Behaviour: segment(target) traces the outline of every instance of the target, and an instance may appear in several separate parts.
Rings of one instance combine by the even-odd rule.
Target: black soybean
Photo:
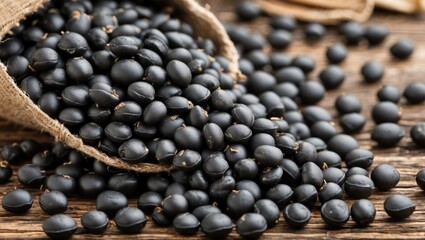
[[[412,127],[410,131],[410,135],[413,141],[417,146],[424,147],[425,145],[425,124],[423,123],[418,123]]]
[[[183,213],[188,211],[189,207],[188,201],[186,199],[183,195],[170,195],[163,200],[162,205],[164,212],[168,217],[173,218],[179,214]]]
[[[391,122],[396,123],[400,120],[402,112],[401,108],[398,107],[395,103],[387,101],[377,103],[373,108],[372,111],[372,117],[377,124],[387,122]]]
[[[311,162],[306,162],[302,167],[301,175],[302,183],[306,184],[310,184],[314,186],[318,189],[322,186],[323,182],[323,173],[322,171],[315,163]]]
[[[328,67],[321,71],[319,77],[323,85],[326,89],[334,89],[338,87],[344,82],[345,78],[345,74],[343,70],[339,67],[335,65],[332,65]]]
[[[124,208],[128,206],[128,200],[125,196],[125,195],[119,192],[111,190],[106,190],[101,193],[97,196],[96,203],[96,208],[98,211],[102,211],[106,213],[107,214],[109,218],[114,218],[116,214],[119,210]]]
[[[93,173],[89,173],[84,175],[79,179],[78,186],[79,191],[83,196],[91,198],[94,198],[98,196],[98,194],[105,190],[107,186],[106,182],[103,177],[97,174]]]
[[[267,222],[265,218],[261,215],[256,213],[246,213],[239,218],[236,223],[236,230],[243,238],[256,239],[258,238],[266,231],[267,227]]]
[[[322,204],[329,201],[333,199],[342,199],[343,192],[341,187],[337,184],[332,182],[328,182],[319,190],[318,194],[319,200]]]
[[[366,199],[361,199],[356,201],[355,201],[351,207],[351,216],[353,220],[357,225],[361,227],[365,227],[369,225],[374,221],[376,214],[376,210],[373,204],[373,203]]]
[[[232,231],[233,227],[233,225],[231,219],[226,215],[222,213],[211,213],[202,219],[201,224],[201,228],[202,232],[206,235],[207,238],[225,238]]]
[[[311,215],[310,216],[310,211],[307,207],[302,204],[298,203],[293,203],[286,206],[283,213],[285,220],[289,226],[290,226],[294,228],[302,228],[309,223]]]
[[[371,178],[374,183],[374,184],[378,189],[383,191],[388,190],[395,187],[398,183],[400,179],[400,174],[398,170],[393,166],[388,164],[380,164],[373,169],[371,173]]]
[[[10,166],[7,161],[0,161],[0,183],[3,184],[7,182],[8,182],[11,177],[13,173],[12,168]]]
[[[260,214],[266,219],[268,228],[275,226],[278,220],[280,215],[280,211],[277,205],[272,201],[268,199],[263,199],[256,201],[256,202],[253,207],[255,213],[259,213]]]
[[[408,197],[404,195],[390,195],[385,199],[384,204],[384,209],[387,214],[391,217],[397,220],[401,220],[406,218],[410,216],[415,210],[416,208],[416,204]]]
[[[147,156],[149,152],[149,150],[143,142],[137,139],[131,139],[127,141],[123,143],[122,143],[118,149],[118,152],[122,160],[132,164],[142,162]]]
[[[41,169],[39,165],[33,164],[27,164],[20,167],[17,172],[17,176],[19,181],[22,185],[34,188],[39,188],[46,178],[45,171]]]
[[[372,165],[374,157],[374,154],[368,150],[358,148],[360,149],[355,149],[347,153],[347,154],[344,159],[345,163],[348,168],[357,167],[365,168],[366,169]]]
[[[46,192],[39,196],[39,203],[42,210],[46,213],[50,215],[62,213],[66,211],[68,206],[68,200],[66,196],[62,192],[56,191],[49,191],[51,192]]]
[[[313,208],[312,207],[317,200],[318,194],[317,190],[316,190],[315,186],[314,186],[310,184],[302,184],[298,186],[293,190],[294,193],[292,198],[293,202],[301,203],[302,204],[309,208]]]
[[[414,82],[407,85],[403,92],[403,95],[409,103],[413,104],[417,104],[422,102],[425,101],[425,83],[419,82]]]
[[[51,191],[59,191],[63,193],[67,196],[70,196],[74,194],[76,190],[77,186],[75,181],[72,177],[65,175],[51,175],[47,178],[46,183],[46,187]]]
[[[332,151],[336,153],[342,158],[343,158],[351,151],[358,148],[359,146],[358,142],[352,137],[348,135],[344,134],[338,134],[333,137],[327,142],[328,148],[328,150]]]
[[[326,56],[329,62],[333,64],[337,64],[343,62],[347,56],[348,52],[346,47],[343,44],[339,43],[335,43],[327,48],[326,52]]]
[[[198,230],[200,226],[200,222],[193,214],[189,213],[183,213],[176,216],[173,221],[173,225],[176,231],[177,232],[184,235],[190,235],[195,234]]]
[[[408,39],[400,39],[400,40],[393,44],[390,49],[391,54],[395,57],[399,59],[405,59],[409,57],[413,52],[415,49],[415,43]]]
[[[377,98],[378,96],[379,101],[389,101],[397,104],[399,102],[401,97],[401,93],[399,89],[393,86],[385,85],[379,89],[377,93]]]
[[[280,209],[283,209],[290,201],[293,195],[293,192],[290,186],[283,184],[278,184],[268,190],[265,195],[265,198],[269,199],[275,202]]]
[[[147,221],[147,217],[145,215],[140,209],[136,208],[129,207],[125,207],[118,211],[115,216],[114,220],[117,227],[121,232],[126,233],[139,233],[145,226]]]
[[[383,42],[389,34],[389,30],[386,26],[375,24],[374,24],[367,27],[366,28],[364,36],[368,41],[369,43],[369,45],[377,45]]]
[[[343,129],[345,133],[351,134],[360,132],[364,126],[366,122],[366,120],[364,116],[358,113],[351,113],[343,115],[340,119],[340,125]]]
[[[374,190],[375,187],[373,182],[369,177],[362,175],[353,175],[349,177],[345,181],[344,185],[344,189],[347,195],[350,197],[357,199],[365,199],[369,198],[372,194]]]
[[[109,222],[109,220],[107,216],[104,212],[100,211],[93,210],[87,212],[82,215],[81,219],[81,223],[87,233],[94,234],[103,234],[106,230],[108,226]]]
[[[28,211],[32,206],[34,199],[32,195],[28,191],[21,189],[17,189],[13,190],[5,194],[2,200],[2,207],[7,211],[15,213],[24,213]]]
[[[350,214],[350,210],[346,203],[343,201],[339,199],[332,199],[325,203],[321,206],[321,214],[322,218],[325,222],[330,228],[340,228],[348,221]]]
[[[361,69],[361,73],[364,79],[367,83],[373,83],[377,82],[381,80],[384,74],[384,66],[379,62],[375,60],[370,60],[363,65]]]
[[[404,130],[398,125],[394,123],[382,123],[378,125],[372,130],[371,136],[372,140],[376,141],[380,147],[386,148],[395,146],[404,136]]]
[[[46,234],[48,236],[53,239],[69,239],[76,232],[77,228],[77,224],[75,220],[71,217],[67,215],[63,214],[57,214],[50,217],[43,222],[42,226],[43,230]]]
[[[422,169],[416,174],[416,178],[415,179],[418,186],[423,190],[425,189],[425,170],[423,169]]]
[[[352,95],[342,95],[338,97],[335,102],[335,107],[341,115],[347,114],[350,113],[359,113],[362,109],[362,105],[360,100],[356,97]]]

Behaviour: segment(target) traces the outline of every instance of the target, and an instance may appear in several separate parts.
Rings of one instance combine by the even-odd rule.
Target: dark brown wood
[[[420,169],[425,167],[425,150],[417,147],[413,144],[409,136],[410,127],[417,122],[425,121],[425,104],[411,106],[402,99],[403,115],[400,124],[405,127],[406,135],[400,144],[396,148],[380,149],[370,139],[370,132],[374,123],[369,120],[362,133],[355,135],[363,148],[370,149],[375,153],[375,159],[373,167],[380,163],[389,163],[395,165],[401,173],[401,180],[396,188],[386,192],[377,191],[371,198],[378,210],[375,222],[369,228],[356,228],[351,219],[341,230],[331,230],[327,229],[320,217],[319,206],[315,206],[312,212],[312,219],[304,230],[294,230],[288,227],[282,218],[276,226],[265,233],[263,239],[322,238],[328,239],[339,238],[386,239],[416,239],[425,238],[425,194],[416,186],[415,175]],[[341,88],[328,92],[325,99],[319,104],[332,111],[337,126],[337,116],[333,106],[335,98],[343,93],[352,94],[360,98],[363,103],[362,113],[370,120],[370,109],[376,102],[376,90],[385,84],[390,84],[403,89],[406,84],[416,81],[425,81],[425,29],[424,18],[395,14],[388,12],[377,12],[368,23],[379,23],[388,26],[392,33],[382,46],[370,48],[364,45],[349,48],[349,56],[342,65],[346,72],[347,78]],[[156,227],[151,220],[140,235],[120,235],[112,220],[105,235],[99,236],[84,234],[80,222],[80,217],[84,212],[95,208],[94,200],[72,197],[69,203],[69,208],[66,213],[75,218],[80,226],[74,239],[91,238],[117,239],[124,238],[162,239],[167,238],[198,238],[204,235],[200,232],[194,236],[189,237],[177,235],[172,228],[162,228]],[[49,216],[43,213],[38,205],[38,197],[43,190],[31,190],[36,197],[33,208],[27,214],[15,216],[0,208],[0,239],[45,238],[40,223]],[[317,80],[319,70],[327,65],[324,55],[325,48],[331,43],[338,40],[335,30],[330,28],[325,39],[314,45],[308,45],[302,39],[302,31],[299,27],[295,33],[293,43],[286,52],[291,55],[306,54],[313,56],[317,63],[317,69],[308,77],[313,80]],[[417,206],[416,210],[410,218],[400,222],[392,221],[383,210],[383,201],[390,194],[395,193],[406,194],[416,202]],[[25,138],[32,138],[44,142],[49,142],[52,138],[34,131],[22,128],[11,123],[0,120],[0,145],[21,140]],[[385,77],[381,82],[374,84],[364,84],[359,73],[362,64],[369,59],[377,59],[386,65]],[[392,59],[387,48],[400,37],[408,37],[415,41],[417,45],[416,51],[408,61],[400,61]],[[231,12],[232,7],[228,1],[209,1],[222,21],[230,21],[234,18]],[[20,186],[14,174],[10,182],[0,187],[0,200],[7,191]],[[268,32],[267,19],[263,18],[249,25],[253,30]],[[130,201],[130,206],[136,206],[135,199]],[[231,237],[238,237],[237,233],[233,230]],[[347,200],[351,204],[353,200]]]

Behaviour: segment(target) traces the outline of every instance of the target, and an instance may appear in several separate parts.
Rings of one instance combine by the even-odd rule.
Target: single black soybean
[[[305,184],[310,184],[314,186],[318,189],[322,186],[323,182],[323,175],[322,171],[315,163],[311,162],[306,162],[302,167],[301,174],[302,182]]]
[[[97,197],[97,195],[106,189],[107,185],[107,184],[103,177],[97,174],[93,173],[89,173],[84,175],[79,179],[78,184],[79,193],[86,197],[93,198]]]
[[[348,168],[357,167],[365,168],[366,169],[372,165],[374,157],[374,155],[371,151],[364,149],[357,148],[349,152],[348,152],[344,159],[345,162]]]
[[[267,222],[265,218],[260,214],[256,213],[246,213],[239,218],[236,223],[236,230],[243,238],[256,239],[258,238],[266,231],[267,227]]]
[[[236,190],[229,194],[227,198],[227,206],[230,218],[237,219],[240,217],[244,214],[251,211],[255,203],[255,201],[254,197],[249,191],[245,190]]]
[[[367,83],[373,83],[377,82],[381,80],[384,74],[384,66],[379,62],[375,60],[370,60],[363,65],[361,69],[361,73],[364,79]]]
[[[101,193],[97,196],[96,203],[96,208],[98,211],[102,211],[106,213],[107,214],[109,218],[114,218],[116,213],[121,209],[127,207],[128,205],[128,201],[127,197],[123,194],[119,192],[111,190],[106,190]]]
[[[315,162],[320,168],[324,168],[325,164],[326,166],[327,167],[334,167],[339,168],[341,167],[341,163],[342,161],[340,156],[336,153],[332,151],[326,150],[318,152],[316,157]]]
[[[373,169],[371,173],[371,178],[374,183],[375,186],[380,190],[385,191],[395,187],[398,183],[400,180],[400,174],[398,170],[393,166],[388,164],[380,164]]]
[[[408,39],[400,39],[400,40],[393,44],[390,48],[390,52],[395,58],[402,59],[406,59],[412,54],[415,49],[415,43]]]
[[[24,213],[28,211],[32,206],[34,199],[32,195],[28,191],[21,189],[17,189],[13,190],[5,194],[2,200],[2,207],[7,211],[14,213]]]
[[[346,176],[345,177],[345,172],[339,168],[333,167],[329,167],[322,170],[323,172],[324,181],[326,181],[326,183],[335,183],[341,186],[342,186],[345,180]]]
[[[233,228],[233,224],[231,220],[226,214],[220,213],[211,213],[202,219],[201,224],[201,228],[202,232],[206,235],[207,238],[225,238],[231,232]]]
[[[279,208],[279,209],[283,209],[290,201],[292,197],[293,193],[293,192],[290,186],[283,184],[278,184],[268,190],[265,195],[265,198],[274,201]]]
[[[377,93],[377,98],[378,96],[379,101],[389,101],[397,104],[400,100],[402,94],[401,93],[399,89],[393,86],[387,85],[385,85],[379,89]]]
[[[278,148],[273,146],[263,145],[258,147],[257,147],[254,152],[254,157],[257,162],[262,165],[267,166],[277,166],[281,163],[283,159],[283,155],[282,151]]]
[[[318,194],[319,200],[322,204],[329,201],[333,199],[342,199],[343,191],[341,187],[337,184],[332,182],[328,182],[319,190]]]
[[[353,175],[349,177],[345,181],[344,185],[344,189],[347,195],[350,197],[357,199],[366,199],[370,197],[373,193],[375,187],[373,182],[369,177],[362,175]]]
[[[400,120],[402,112],[402,109],[398,107],[395,103],[387,101],[383,101],[378,103],[373,107],[372,112],[372,117],[377,124],[387,122],[391,122],[396,123]]]
[[[46,177],[45,171],[41,169],[39,165],[33,164],[25,164],[18,169],[17,176],[19,181],[22,185],[27,186],[33,188],[38,188],[44,181]]]
[[[121,232],[126,233],[138,233],[145,227],[147,220],[146,216],[145,215],[141,210],[137,208],[125,207],[118,211],[115,216],[114,220],[117,227]]]
[[[11,177],[13,173],[12,169],[8,163],[6,162],[8,161],[0,161],[0,183],[4,183],[8,182]]]
[[[284,208],[283,215],[285,220],[288,225],[293,228],[302,228],[309,223],[311,215],[310,212],[309,208],[300,203],[291,203]]]
[[[67,215],[63,214],[57,214],[50,217],[43,222],[42,226],[43,230],[46,234],[48,236],[53,239],[69,239],[76,232],[77,228],[77,224],[75,220],[71,217]]]
[[[255,213],[258,213],[262,215],[266,219],[268,228],[275,226],[278,220],[280,215],[280,211],[277,205],[272,200],[266,199],[261,199],[257,201],[256,202],[253,207]]]
[[[391,195],[386,198],[384,202],[384,209],[387,214],[394,219],[399,220],[400,220],[404,219],[408,217],[414,212],[416,208],[416,204],[408,197],[404,195],[396,194],[395,195]]]
[[[362,110],[362,106],[361,102],[356,96],[352,95],[340,95],[342,96],[338,96],[335,102],[335,107],[339,113],[340,114],[342,115],[350,113],[358,113]]]
[[[343,44],[339,43],[334,43],[334,44],[328,47],[326,51],[326,56],[329,62],[333,64],[337,64],[343,62],[346,58],[348,53],[347,49]]]
[[[361,200],[357,200],[352,204],[351,209],[351,216],[354,222],[360,227],[365,227],[371,224],[374,220],[376,215],[376,211],[375,207],[373,203],[366,199],[359,199]]]
[[[364,36],[367,40],[370,43],[368,44],[374,46],[381,43],[386,39],[389,34],[389,30],[386,26],[382,25],[374,24],[373,25],[369,25],[365,30]]]
[[[371,136],[372,140],[376,141],[380,147],[385,148],[393,147],[394,146],[403,138],[405,133],[403,128],[402,128],[398,125],[394,123],[382,123],[378,125],[372,130]]]
[[[189,205],[185,197],[181,195],[170,195],[163,200],[162,205],[164,212],[168,217],[173,218],[178,215],[178,214],[183,213],[188,211]]]
[[[302,204],[306,206],[308,208],[312,208],[315,202],[317,201],[318,193],[314,185],[308,184],[302,184],[293,189],[293,193],[294,191],[292,198],[293,202],[297,202]]]
[[[200,222],[193,214],[189,213],[183,213],[176,216],[173,221],[173,224],[175,231],[183,235],[190,235],[195,234],[198,230],[200,226]]]
[[[350,136],[345,134],[338,134],[334,136],[327,142],[328,150],[332,151],[336,153],[342,158],[343,158],[351,151],[360,147],[357,141],[357,140]]]
[[[409,84],[408,84],[404,90],[403,93],[404,98],[411,104],[417,104],[422,102],[425,101],[425,83],[421,82],[414,82]]]
[[[334,89],[340,86],[345,80],[345,73],[342,68],[339,67],[335,65],[331,65],[320,72],[319,79],[320,77],[321,82],[326,89]]]
[[[343,115],[340,119],[340,125],[343,129],[345,133],[351,134],[360,132],[364,126],[366,122],[366,118],[362,115],[358,113],[351,113]]]
[[[425,189],[425,170],[423,169],[422,169],[416,174],[416,178],[415,179],[418,186],[423,190]]]
[[[51,192],[46,192],[39,196],[39,204],[43,211],[48,214],[50,215],[62,213],[66,211],[68,206],[68,200],[66,196],[66,195],[61,192],[57,191],[49,191]]]
[[[107,216],[104,212],[100,211],[93,210],[87,212],[82,215],[81,219],[81,223],[87,233],[94,234],[103,234],[106,230],[108,226],[109,222],[109,220]]]
[[[337,199],[333,199],[324,203],[321,207],[321,214],[322,218],[328,226],[328,227],[333,228],[340,228],[348,221],[350,214],[350,210],[348,206],[343,200]]]

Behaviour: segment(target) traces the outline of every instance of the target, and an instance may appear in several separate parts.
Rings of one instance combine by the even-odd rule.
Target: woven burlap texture
[[[70,147],[74,148],[110,166],[140,172],[159,172],[171,170],[173,166],[146,163],[134,164],[129,164],[117,158],[110,157],[95,148],[85,145],[80,138],[72,134],[69,130],[56,120],[53,119],[43,112],[19,89],[12,78],[8,75],[6,66],[0,62],[0,117],[4,118],[27,127],[51,134],[57,141],[61,141]],[[242,77],[238,70],[238,54],[233,44],[226,33],[224,28],[216,17],[208,10],[199,5],[195,0],[169,0],[164,2],[175,8],[181,18],[191,24],[196,35],[200,37],[204,37],[212,39],[218,48],[219,53],[230,60],[229,71],[235,77]],[[44,0],[0,0],[0,36],[2,37],[12,28],[28,15],[35,11],[48,1]]]

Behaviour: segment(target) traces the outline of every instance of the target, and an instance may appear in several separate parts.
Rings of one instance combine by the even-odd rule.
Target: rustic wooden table
[[[425,194],[416,186],[415,175],[421,168],[425,168],[425,149],[420,149],[413,144],[409,136],[410,127],[418,122],[425,121],[425,104],[411,105],[402,100],[400,105],[404,109],[400,124],[405,128],[406,136],[396,148],[380,149],[370,139],[370,133],[373,126],[372,121],[368,121],[363,131],[354,137],[360,142],[361,147],[372,150],[376,156],[373,167],[380,163],[389,163],[395,165],[401,173],[401,180],[397,187],[389,191],[383,192],[377,191],[371,198],[377,209],[377,215],[374,223],[369,228],[357,228],[351,220],[340,230],[328,230],[321,219],[318,205],[313,208],[311,222],[302,230],[296,230],[289,228],[282,218],[275,228],[270,229],[264,234],[263,239],[273,238],[277,239],[286,238],[355,238],[370,239],[374,238],[383,239],[414,239],[425,238]],[[383,85],[387,84],[396,86],[402,89],[410,82],[419,81],[425,81],[425,17],[415,17],[396,14],[389,12],[377,12],[368,22],[384,24],[390,28],[391,34],[384,44],[378,47],[370,48],[363,46],[350,47],[349,56],[342,65],[346,72],[347,77],[345,82],[339,89],[327,92],[326,98],[319,104],[330,110],[336,118],[336,113],[333,107],[334,101],[337,96],[343,93],[353,94],[361,99],[363,103],[362,114],[370,120],[370,109],[376,102],[376,91]],[[74,197],[70,199],[68,213],[77,220],[79,227],[74,239],[87,238],[91,239],[98,238],[110,239],[127,238],[157,239],[162,238],[198,238],[204,235],[200,232],[194,236],[189,237],[177,235],[172,228],[158,228],[150,220],[142,233],[138,235],[120,235],[112,220],[106,233],[102,236],[89,235],[84,233],[79,222],[81,216],[84,212],[95,208],[95,201]],[[36,197],[33,208],[26,214],[20,215],[13,215],[0,208],[0,239],[8,238],[12,239],[25,238],[45,238],[41,226],[41,222],[48,217],[38,206],[38,197],[43,190],[31,190]],[[308,77],[313,80],[317,80],[318,72],[327,64],[324,55],[324,50],[329,44],[338,40],[335,29],[329,28],[326,38],[313,46],[305,43],[302,39],[302,33],[300,29],[296,30],[293,43],[286,51],[290,56],[305,53],[313,57],[317,63],[317,69]],[[416,210],[413,215],[404,221],[398,222],[391,220],[383,210],[383,201],[389,194],[402,193],[412,198],[417,204]],[[0,119],[0,145],[7,143],[18,141],[24,138],[32,138],[44,142],[52,141],[50,137],[31,130],[25,129]],[[376,84],[363,84],[359,71],[363,63],[370,59],[380,60],[386,66],[384,79]],[[416,42],[417,47],[412,57],[406,61],[399,61],[392,59],[387,49],[399,37],[408,37]],[[231,21],[234,17],[231,12],[232,8],[228,1],[210,1],[213,9],[222,21]],[[0,187],[0,200],[7,191],[20,186],[14,173],[10,182]],[[260,31],[268,31],[267,19],[260,19],[249,25],[253,29]],[[132,199],[129,206],[136,206],[136,200]],[[237,234],[234,230],[230,236],[237,238]]]

